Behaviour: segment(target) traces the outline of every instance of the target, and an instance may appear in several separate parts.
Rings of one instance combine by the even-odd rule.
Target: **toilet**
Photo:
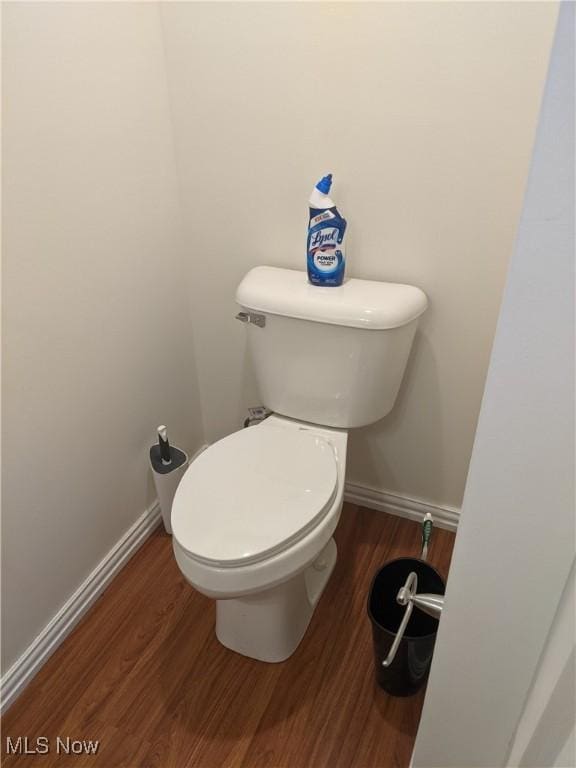
[[[178,566],[188,583],[201,593],[216,600],[216,636],[224,646],[243,655],[267,662],[282,662],[294,652],[303,637],[335,565],[337,554],[333,536],[343,505],[348,430],[377,422],[391,410],[398,392],[420,315],[427,309],[427,296],[415,286],[351,279],[338,288],[310,286],[305,272],[260,265],[248,272],[237,289],[236,300],[242,309],[236,317],[246,325],[248,347],[263,404],[274,413],[260,424],[234,432],[206,449],[187,469],[177,489],[172,508],[173,548]]]

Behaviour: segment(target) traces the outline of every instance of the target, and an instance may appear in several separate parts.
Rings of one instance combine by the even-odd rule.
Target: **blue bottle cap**
[[[316,185],[316,189],[317,189],[324,194],[328,194],[330,191],[332,183],[332,174],[328,174],[321,179]]]

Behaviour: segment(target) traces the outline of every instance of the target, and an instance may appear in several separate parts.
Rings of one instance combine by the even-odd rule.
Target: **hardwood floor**
[[[158,531],[142,547],[2,719],[2,765],[6,768],[21,766],[81,766],[161,768],[408,768],[424,695],[407,698],[391,698],[374,684],[370,625],[366,615],[367,594],[374,571],[389,558],[419,553],[420,526],[413,522],[346,504],[337,532],[338,563],[302,643],[289,661],[273,665],[244,658],[220,646],[214,635],[214,602],[195,592],[182,578],[173,557],[170,538]],[[435,528],[429,561],[446,576],[455,535]],[[43,755],[6,755],[7,736],[14,740],[27,735],[31,749],[37,737],[49,737],[50,753]],[[56,754],[56,737],[100,741],[96,755]]]

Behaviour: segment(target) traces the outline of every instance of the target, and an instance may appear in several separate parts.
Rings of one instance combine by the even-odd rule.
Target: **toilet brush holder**
[[[164,526],[167,533],[172,534],[171,517],[171,512],[173,500],[176,490],[188,466],[189,460],[187,454],[180,449],[169,444],[166,435],[166,429],[162,427],[158,429],[159,443],[150,447],[150,462]]]

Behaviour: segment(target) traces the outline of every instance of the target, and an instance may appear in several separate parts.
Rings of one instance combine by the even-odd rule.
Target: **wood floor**
[[[338,563],[302,643],[290,659],[280,664],[263,664],[232,653],[218,644],[214,632],[214,603],[187,586],[174,561],[169,537],[157,531],[143,546],[2,719],[2,765],[6,768],[18,766],[86,766],[140,768],[337,768],[408,768],[424,695],[401,699],[390,697],[374,684],[370,625],[366,615],[366,599],[372,575],[379,566],[392,557],[419,553],[420,528],[416,523],[346,504],[336,535],[339,553]],[[454,535],[436,528],[428,560],[447,575]],[[6,755],[6,737],[28,736],[30,748],[39,735],[51,740],[48,755]],[[100,741],[96,755],[56,754],[56,737]]]

